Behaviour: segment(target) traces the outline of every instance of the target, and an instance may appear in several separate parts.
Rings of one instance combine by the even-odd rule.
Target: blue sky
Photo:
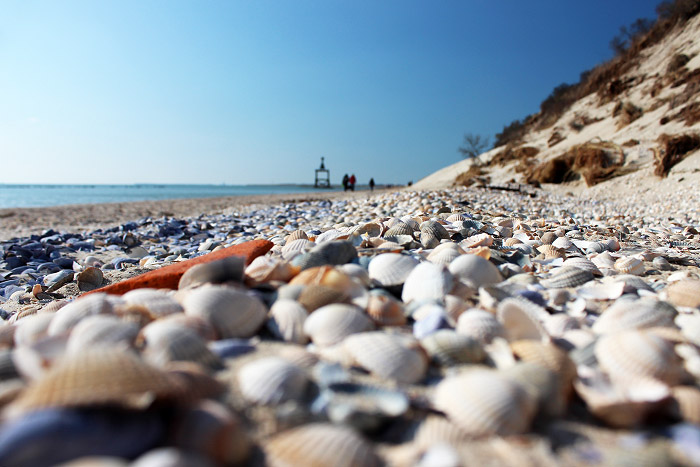
[[[361,184],[373,177],[379,183],[404,183],[417,180],[461,159],[457,151],[465,132],[492,136],[513,120],[538,111],[539,103],[561,82],[576,82],[581,72],[613,56],[608,44],[621,27],[641,17],[654,18],[657,1],[635,0],[573,2],[560,0],[504,1],[349,0],[149,1],[0,1],[0,183],[309,183],[323,155],[334,184],[346,173],[354,172]]]

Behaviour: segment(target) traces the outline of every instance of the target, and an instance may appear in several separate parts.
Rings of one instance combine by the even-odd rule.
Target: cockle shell
[[[551,245],[553,242],[559,238],[554,232],[550,231],[544,233],[540,236],[540,240],[543,244],[547,244]]]
[[[71,352],[91,351],[92,348],[99,346],[117,346],[121,345],[126,349],[132,347],[139,332],[139,328],[138,324],[131,322],[126,322],[116,317],[109,315],[93,315],[85,318],[74,327],[70,334],[67,344],[66,351]]]
[[[288,282],[291,285],[320,285],[332,288],[351,298],[357,298],[365,295],[365,290],[363,286],[357,282],[348,274],[338,267],[328,266],[321,266],[307,269],[301,272]]]
[[[501,282],[503,278],[497,267],[488,260],[476,255],[468,254],[457,256],[450,264],[448,269],[455,277],[473,287],[477,288],[482,286]]]
[[[481,343],[475,339],[458,333],[454,330],[450,329],[441,329],[434,332],[421,340],[420,343],[432,360],[441,366],[445,367],[468,363],[478,363],[484,360],[486,355],[483,347]]]
[[[308,342],[308,337],[304,334],[303,327],[308,314],[304,306],[296,301],[288,299],[279,299],[274,302],[270,308],[270,321],[268,321],[268,328],[278,337],[287,342],[291,342],[304,345]]]
[[[402,221],[399,221],[385,231],[383,237],[402,235],[406,235],[413,236],[414,228]]]
[[[377,237],[381,236],[382,232],[383,232],[384,228],[380,223],[374,222],[370,222],[360,225],[355,231],[356,234],[365,234],[370,237]]]
[[[583,257],[577,257],[573,256],[568,258],[563,262],[562,266],[567,267],[567,266],[576,267],[580,269],[586,270],[597,276],[602,276],[601,272],[598,268],[592,261],[587,258]]]
[[[303,328],[306,335],[309,336],[313,343],[320,346],[329,346],[340,342],[349,335],[366,331],[373,329],[374,325],[370,318],[354,305],[337,303],[324,306],[316,310],[305,320]]]
[[[349,296],[345,293],[331,287],[320,285],[308,285],[303,288],[297,297],[297,301],[304,306],[309,313],[323,306],[335,303],[348,303],[351,301]]]
[[[436,238],[440,240],[446,239],[450,239],[450,234],[446,229],[439,221],[430,220],[421,224],[420,227],[421,233],[427,233],[431,234]]]
[[[428,249],[433,249],[440,245],[440,240],[434,233],[429,231],[425,231],[420,233],[420,243],[423,248]]]
[[[566,251],[577,251],[576,247],[567,237],[563,236],[561,237],[557,237],[551,244],[552,246],[560,249]]]
[[[132,290],[122,295],[122,299],[129,305],[138,306],[144,308],[153,319],[169,315],[183,312],[183,308],[173,296],[161,290],[146,288],[141,288]]]
[[[545,244],[536,248],[538,252],[544,255],[545,259],[566,258],[566,252],[563,250],[556,247],[552,245]]]
[[[48,330],[48,335],[57,335],[68,331],[82,319],[87,316],[98,314],[110,314],[113,310],[113,306],[106,294],[100,293],[96,293],[77,299],[60,309],[50,324]]]
[[[14,335],[14,341],[16,346],[21,346],[30,345],[46,335],[51,322],[55,316],[55,313],[39,311],[35,314],[19,320],[14,326],[15,330]]]
[[[396,253],[384,253],[373,257],[368,266],[368,271],[370,279],[374,280],[381,285],[385,287],[391,287],[403,284],[410,273],[420,263],[414,257],[407,255]]]
[[[265,305],[258,299],[238,290],[224,286],[210,285],[191,290],[184,297],[182,303],[186,314],[201,317],[211,323],[220,338],[241,337],[252,337],[263,324],[266,318],[267,312]]]
[[[425,449],[440,443],[446,443],[453,446],[458,446],[463,443],[469,438],[469,434],[467,433],[457,425],[446,418],[442,416],[434,415],[428,415],[420,424],[417,429],[414,437],[414,441],[420,448]]]
[[[595,349],[595,355],[601,369],[607,373],[613,383],[624,388],[630,388],[642,381],[650,379],[660,381],[670,385],[674,385],[682,380],[683,374],[680,360],[674,351],[674,344],[653,333],[642,330],[627,330],[603,336],[597,342]]]
[[[149,404],[155,398],[168,398],[178,394],[179,389],[172,378],[165,373],[143,362],[134,354],[109,348],[96,348],[88,352],[83,352],[67,355],[53,367],[40,379],[32,383],[8,409],[13,413],[28,411],[50,407],[80,407],[110,404],[114,404],[126,407],[141,408]]]
[[[244,258],[236,256],[231,256],[225,258],[196,265],[186,271],[181,277],[178,286],[180,290],[205,284],[219,284],[231,282],[236,283],[242,283],[244,276],[245,266],[245,262]]]
[[[467,249],[474,248],[480,246],[485,246],[487,247],[493,245],[493,237],[487,233],[480,233],[469,237],[460,242],[459,245],[463,248]]]
[[[524,243],[519,239],[511,237],[509,237],[503,241],[503,245],[509,247],[515,246],[516,245]]]
[[[493,313],[478,309],[471,309],[462,313],[458,318],[456,328],[457,332],[468,337],[474,338],[483,344],[488,344],[496,337],[505,337],[505,329],[502,324],[498,321]]]
[[[659,302],[651,299],[628,299],[622,298],[617,300],[601,314],[592,326],[592,330],[597,333],[602,334],[612,333],[630,329],[637,329],[648,328],[658,326],[674,326],[674,320],[677,314],[673,307],[669,306],[663,306],[663,302]]]
[[[382,463],[374,451],[372,445],[360,436],[351,428],[327,423],[315,423],[301,426],[278,434],[263,444],[263,449],[266,455],[265,462],[272,467],[295,466],[318,466],[341,467],[359,466],[368,467],[379,467]]]
[[[318,235],[315,239],[315,244],[320,244],[327,243],[333,241],[346,239],[348,235],[343,231],[336,229],[330,229]]]
[[[357,258],[357,251],[352,242],[343,240],[335,240],[319,244],[306,253],[295,257],[292,262],[293,266],[301,268],[303,270],[312,267],[327,265],[340,265],[352,262]]]
[[[466,252],[455,243],[448,242],[439,245],[428,255],[426,259],[431,262],[437,264],[448,265],[456,258],[465,253]]]
[[[288,243],[297,240],[301,239],[308,240],[308,236],[304,230],[299,229],[292,232],[286,237],[285,242]]]
[[[215,369],[220,367],[221,363],[217,356],[209,349],[205,341],[193,330],[178,323],[160,319],[149,324],[142,329],[142,335],[145,341],[144,357],[153,364],[163,368],[168,362],[181,361],[189,361],[198,363],[207,368]]]
[[[285,260],[288,260],[299,254],[305,253],[312,249],[315,244],[307,239],[300,238],[295,240],[289,241],[283,246],[281,250],[282,256]]]
[[[246,282],[250,284],[255,284],[264,283],[272,281],[280,281],[287,282],[299,272],[299,268],[291,265],[287,262],[280,259],[269,256],[258,256],[246,267],[245,272]]]
[[[591,271],[569,266],[565,266],[560,268],[559,268],[546,279],[541,280],[542,287],[551,288],[562,288],[577,287],[586,283],[594,279],[593,275]]]
[[[629,256],[631,257],[622,257],[615,261],[614,265],[614,269],[622,273],[627,274],[637,275],[637,276],[645,274],[645,269],[644,265],[642,261],[636,258]]]
[[[411,336],[385,334],[381,332],[367,332],[348,336],[343,342],[343,347],[355,363],[371,373],[383,378],[393,379],[401,383],[414,383],[423,379],[428,366],[428,359],[416,340]]]
[[[497,435],[501,436],[524,433],[528,430],[536,409],[536,402],[521,386],[495,371],[483,369],[474,369],[456,376],[447,377],[438,384],[433,399],[435,408],[445,413],[450,420],[472,437],[477,437]]]
[[[265,357],[247,363],[238,370],[237,379],[243,397],[249,402],[266,405],[274,405],[289,400],[299,400],[303,395],[309,382],[308,378],[302,369],[286,360],[278,357]]]
[[[441,300],[453,288],[454,282],[453,276],[446,267],[425,261],[413,268],[404,283],[401,295],[403,302],[407,304],[414,300],[419,301],[428,300]]]
[[[549,338],[541,320],[547,314],[546,311],[528,300],[513,298],[507,298],[499,303],[497,310],[497,318],[503,325],[506,331],[506,335],[509,341],[525,340],[528,339],[539,340]]]
[[[460,222],[468,219],[469,218],[462,213],[457,212],[455,213],[451,213],[445,220],[452,223],[456,222]]]
[[[403,303],[396,299],[389,293],[381,289],[375,289],[370,292],[366,311],[369,317],[379,326],[400,326],[406,324],[406,318]]]
[[[676,306],[682,307],[695,308],[700,307],[700,280],[696,279],[687,279],[674,282],[668,285],[664,291],[664,294],[669,302]]]

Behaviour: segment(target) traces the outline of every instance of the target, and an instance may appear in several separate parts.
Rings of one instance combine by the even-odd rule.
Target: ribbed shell
[[[406,319],[404,307],[402,303],[387,292],[380,289],[376,289],[370,292],[366,311],[369,317],[379,326],[400,326],[406,324]]]
[[[321,266],[303,270],[288,283],[291,285],[320,285],[332,288],[351,297],[355,297],[362,294],[364,290],[363,286],[358,283],[348,274],[338,267],[328,266]]]
[[[559,417],[566,411],[567,403],[567,397],[563,394],[560,378],[552,371],[539,364],[521,361],[514,365],[504,369],[503,373],[506,377],[520,385],[529,394],[532,399],[536,400],[539,408],[539,412],[550,417]]]
[[[14,339],[15,345],[18,346],[30,345],[46,335],[51,322],[55,316],[55,313],[39,311],[35,314],[24,318],[16,322],[15,326]]]
[[[100,293],[94,293],[94,294],[79,298],[58,310],[47,331],[49,335],[57,335],[68,331],[78,323],[83,317],[99,314],[111,314],[113,310],[112,302],[108,298],[106,294]]]
[[[132,290],[122,295],[122,299],[129,305],[136,305],[145,308],[154,319],[168,315],[183,312],[183,308],[173,296],[161,290],[146,288],[141,288]]]
[[[132,347],[135,340],[139,332],[139,328],[138,324],[131,322],[125,322],[116,317],[108,315],[93,315],[85,318],[74,327],[68,340],[66,350],[69,352],[91,351],[92,348],[99,346],[112,346],[121,345],[126,348]]]
[[[461,255],[453,260],[449,265],[448,269],[457,278],[476,288],[486,285],[502,282],[503,278],[497,267],[488,260],[476,255],[470,254]]]
[[[355,363],[371,373],[383,378],[392,379],[402,383],[415,383],[423,379],[427,370],[428,362],[426,355],[413,337],[407,336],[392,335],[379,332],[368,332],[349,336],[344,340],[343,346]]]
[[[520,360],[540,365],[548,369],[556,376],[559,386],[559,393],[564,400],[568,400],[573,390],[573,382],[577,375],[577,371],[575,363],[570,359],[567,353],[553,344],[530,340],[515,341],[510,344],[513,354]]]
[[[607,334],[632,329],[636,329],[649,328],[659,326],[674,326],[674,321],[676,314],[675,310],[669,306],[664,306],[659,302],[649,299],[640,299],[630,300],[624,299],[622,300],[617,300],[600,315],[592,327],[593,331],[600,334]]]
[[[307,239],[300,238],[295,240],[289,241],[282,247],[281,251],[283,259],[289,259],[295,256],[295,255],[305,253],[312,249],[315,245],[315,243],[310,241]]]
[[[542,308],[527,300],[512,298],[507,298],[499,303],[497,310],[497,318],[502,324],[506,331],[506,335],[509,341],[525,340],[527,339],[538,340],[548,337],[547,333],[540,320],[542,313],[547,313]]]
[[[205,367],[215,369],[221,366],[220,360],[208,347],[205,341],[193,330],[178,323],[165,321],[154,321],[143,328],[142,334],[145,339],[146,346],[143,352],[146,359],[156,366],[163,367],[169,362],[180,361],[186,361],[195,362]]]
[[[570,257],[563,262],[563,266],[566,267],[570,266],[589,271],[590,272],[595,275],[600,276],[602,275],[601,271],[598,268],[592,261],[586,258],[582,257]]]
[[[453,276],[447,268],[443,266],[434,264],[426,261],[419,264],[412,270],[406,279],[402,291],[402,299],[404,303],[408,303],[414,300],[418,301],[427,300],[442,300],[445,295],[450,292],[454,284],[454,280]]]
[[[555,247],[566,251],[577,250],[574,244],[567,237],[564,236],[556,238],[551,244],[551,245]]]
[[[207,286],[189,291],[182,302],[186,314],[201,317],[211,323],[220,338],[245,337],[252,337],[266,320],[267,310],[265,306],[260,300],[235,289],[222,286]]]
[[[266,283],[272,281],[282,281],[287,282],[298,273],[299,269],[291,265],[287,262],[275,257],[267,256],[259,256],[252,261],[245,269],[246,283]]]
[[[433,263],[447,266],[456,258],[465,253],[463,249],[459,247],[459,244],[448,242],[439,245],[427,256],[427,260]]]
[[[523,388],[495,371],[475,369],[456,376],[446,378],[438,384],[433,399],[435,407],[445,413],[451,421],[464,430],[469,436],[476,437],[499,435],[503,436],[528,432],[537,404]]]
[[[305,320],[303,329],[305,334],[310,337],[314,344],[321,346],[329,346],[340,342],[349,335],[370,330],[374,328],[372,320],[357,307],[353,305],[345,304],[331,304],[322,307],[316,310]]]
[[[287,236],[285,240],[286,244],[301,239],[308,240],[308,236],[304,230],[299,229],[292,232]]]
[[[95,267],[87,267],[82,271],[74,276],[77,283],[79,290],[84,291],[90,291],[95,289],[101,286],[103,281],[103,273],[99,268]]]
[[[466,249],[473,248],[480,246],[489,246],[493,245],[493,237],[487,233],[481,233],[469,237],[460,242],[460,246]]]
[[[523,243],[522,241],[516,238],[511,237],[509,238],[508,238],[503,241],[503,245],[506,246],[511,247]]]
[[[433,249],[440,245],[440,240],[433,232],[427,231],[425,232],[421,232],[419,237],[421,246],[426,249]]]
[[[446,229],[440,222],[431,220],[423,223],[420,227],[421,233],[429,233],[439,240],[448,239],[450,238],[450,234]]]
[[[356,229],[355,233],[360,234],[366,234],[370,237],[377,237],[381,236],[384,227],[380,224],[375,222],[370,222],[361,225]]]
[[[676,306],[685,307],[696,308],[700,307],[700,280],[696,279],[688,279],[674,282],[668,285],[665,290],[665,293],[669,302]]]
[[[458,333],[454,330],[450,329],[441,329],[432,333],[420,341],[421,345],[425,350],[430,358],[439,365],[445,367],[468,363],[478,363],[484,360],[486,354],[481,343],[475,339]]]
[[[536,248],[538,252],[544,255],[545,259],[566,258],[566,253],[565,251],[547,243]]]
[[[399,221],[385,231],[383,237],[403,235],[407,235],[412,236],[415,230],[409,225],[401,221]]]
[[[335,303],[348,303],[350,299],[349,295],[334,288],[322,285],[307,285],[302,290],[298,296],[297,301],[304,306],[309,313],[323,306]]]
[[[308,341],[308,338],[303,331],[304,322],[308,316],[308,312],[299,302],[289,299],[279,299],[272,304],[270,311],[270,320],[267,325],[275,335],[285,341],[305,345]]]
[[[373,257],[368,266],[369,277],[381,285],[387,287],[403,284],[411,272],[420,262],[411,256],[397,253],[384,253]]]
[[[475,339],[484,344],[488,344],[496,337],[505,337],[505,329],[501,323],[497,320],[494,314],[484,310],[476,309],[464,311],[458,318],[456,329],[458,333]]]
[[[622,273],[626,274],[630,274],[639,276],[645,274],[645,269],[644,265],[642,261],[636,258],[632,257],[623,257],[615,261],[614,265],[614,269]]]
[[[453,423],[443,416],[433,415],[428,415],[420,424],[417,429],[414,438],[414,442],[422,449],[430,448],[439,443],[446,443],[452,446],[458,446],[468,439],[469,435],[457,425]]]
[[[464,214],[460,213],[452,213],[445,219],[447,222],[451,222],[451,223],[464,221],[468,219]]]
[[[174,380],[164,372],[143,362],[134,354],[108,348],[98,348],[88,352],[83,352],[67,355],[41,378],[29,386],[12,405],[12,412],[34,410],[49,407],[82,407],[109,404],[114,404],[130,407],[142,407],[147,404],[154,398],[168,397],[178,394],[179,390]]]
[[[594,278],[591,271],[578,268],[578,267],[565,266],[556,270],[549,278],[541,280],[542,287],[551,288],[564,288],[577,287],[590,281]]]
[[[550,231],[545,233],[540,237],[540,241],[544,244],[546,244],[550,245],[556,240],[559,238],[554,232]]]
[[[377,467],[383,464],[375,453],[372,445],[348,427],[335,425],[328,423],[316,423],[306,425],[278,434],[264,444],[265,462],[272,467],[308,466],[313,467]]]
[[[249,362],[240,368],[237,374],[238,383],[243,397],[249,402],[266,405],[273,405],[289,400],[299,400],[303,396],[309,381],[304,371],[299,367],[282,358],[276,357],[266,357]]]

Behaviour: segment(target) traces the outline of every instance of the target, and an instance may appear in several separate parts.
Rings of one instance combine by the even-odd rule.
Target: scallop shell
[[[473,287],[477,288],[482,286],[501,282],[503,278],[500,272],[496,266],[488,260],[476,255],[470,254],[464,254],[454,259],[449,265],[448,269],[455,277]]]
[[[139,306],[144,308],[153,319],[169,315],[183,312],[183,308],[174,297],[170,294],[161,290],[148,288],[141,288],[132,290],[122,295],[122,299],[129,305]]]
[[[503,436],[524,433],[528,430],[536,409],[536,403],[522,387],[495,371],[483,369],[475,369],[456,376],[448,377],[438,384],[433,399],[434,407],[445,413],[449,419],[472,437],[477,437],[497,435]]]
[[[446,367],[469,363],[480,363],[485,359],[486,355],[483,347],[481,343],[475,339],[458,333],[451,329],[441,329],[434,332],[420,341],[421,345],[425,350],[430,358],[440,366]]]
[[[452,223],[456,222],[460,222],[464,221],[468,219],[469,218],[462,213],[456,212],[458,213],[451,213],[445,220]]]
[[[401,383],[416,383],[424,378],[428,365],[428,359],[415,339],[410,336],[392,335],[379,332],[367,332],[348,336],[343,342],[343,347],[355,363],[371,373],[383,378],[395,380]]]
[[[324,306],[316,310],[305,320],[303,328],[306,335],[310,337],[314,344],[321,346],[328,346],[339,343],[346,337],[352,334],[359,333],[370,330],[374,328],[373,321],[357,307],[353,305],[336,303]]]
[[[458,333],[475,339],[483,344],[488,344],[496,337],[505,337],[505,329],[501,323],[497,320],[493,313],[478,309],[472,309],[464,312],[458,317],[456,329]]]
[[[222,367],[219,359],[209,348],[204,340],[194,331],[177,323],[159,320],[151,323],[143,328],[142,333],[146,346],[143,352],[145,358],[156,366],[163,367],[169,362],[184,361],[195,362],[207,368],[216,369]]]
[[[296,240],[302,239],[304,240],[308,240],[308,236],[304,230],[299,229],[292,232],[286,237],[285,242],[287,244]]]
[[[113,310],[112,302],[108,298],[106,294],[100,293],[95,293],[78,299],[61,308],[51,322],[47,331],[49,335],[57,335],[68,331],[78,323],[82,319],[87,316],[98,314],[110,314]]]
[[[541,280],[542,286],[552,289],[553,288],[562,288],[577,287],[586,283],[594,279],[592,272],[587,270],[581,269],[577,267],[565,266],[564,267],[558,268],[549,278]]]
[[[663,306],[662,302],[650,299],[638,299],[634,300],[624,299],[618,299],[600,315],[592,327],[593,331],[600,334],[604,334],[613,333],[630,329],[639,329],[660,326],[674,326],[674,320],[677,314],[673,307],[667,306]]]
[[[370,279],[374,280],[381,285],[385,287],[391,287],[403,284],[411,272],[420,262],[411,256],[397,253],[384,253],[373,257],[368,266],[368,271]]]
[[[546,312],[542,308],[527,300],[514,298],[508,298],[499,303],[497,310],[497,315],[498,319],[503,325],[506,331],[506,335],[509,341],[525,340],[529,339],[536,340],[548,339],[548,335],[540,320]]]
[[[278,434],[263,444],[266,463],[272,467],[293,466],[321,466],[338,467],[351,466],[378,467],[383,464],[375,453],[371,444],[361,437],[352,428],[326,423],[316,423],[304,425]]]
[[[309,315],[303,305],[293,300],[287,299],[279,299],[273,303],[270,309],[270,321],[268,321],[268,326],[275,335],[285,341],[300,344],[306,344],[308,339],[303,330],[304,322]]]
[[[586,270],[597,276],[602,276],[601,272],[598,268],[592,261],[587,258],[583,257],[570,257],[563,262],[562,266],[567,267],[576,267],[580,269]]]
[[[92,348],[99,346],[117,346],[121,345],[126,349],[132,347],[139,332],[139,326],[135,323],[125,322],[116,317],[108,315],[93,315],[85,318],[74,327],[67,342],[66,352],[72,352],[91,351]]]
[[[186,271],[181,277],[178,286],[180,290],[205,284],[219,284],[231,282],[238,283],[243,283],[245,267],[245,258],[236,256],[231,256],[222,259],[195,265]]]
[[[430,262],[447,266],[456,258],[465,253],[463,249],[459,247],[459,244],[449,242],[438,245],[426,258]]]
[[[431,232],[427,231],[420,233],[420,242],[422,247],[426,249],[433,249],[440,245],[440,239]]]
[[[640,330],[628,330],[600,337],[595,347],[595,355],[601,369],[607,373],[613,383],[624,388],[628,388],[648,379],[657,380],[672,385],[681,381],[683,376],[680,358],[674,353],[674,344],[653,333]]]
[[[630,274],[639,276],[645,274],[645,269],[644,265],[642,261],[636,258],[632,257],[622,257],[615,261],[614,265],[614,269],[622,273],[626,274]]]
[[[98,288],[102,285],[103,281],[103,275],[102,271],[98,268],[94,267],[89,267],[78,273],[75,276],[78,287],[80,291],[90,291]]]
[[[288,260],[299,254],[305,253],[311,250],[315,244],[307,239],[298,239],[289,241],[283,246],[281,250],[282,256],[285,260]]]
[[[247,402],[265,405],[275,405],[290,400],[298,400],[302,398],[309,382],[305,372],[299,367],[282,358],[276,357],[266,357],[249,362],[239,369],[237,375],[238,384],[242,395]]]
[[[9,408],[12,414],[50,407],[80,407],[111,404],[134,408],[142,408],[147,405],[155,398],[165,398],[177,395],[179,390],[173,379],[165,373],[143,362],[134,354],[107,348],[97,348],[87,352],[82,352],[68,355],[55,365],[40,379],[31,384]]]
[[[309,285],[304,287],[298,296],[297,301],[304,306],[309,313],[310,313],[319,308],[334,303],[350,303],[350,297],[345,293],[331,287],[320,285]]]
[[[379,326],[401,326],[406,324],[406,319],[404,307],[402,303],[396,299],[389,293],[380,289],[375,289],[370,292],[369,299],[366,311],[369,317]]]
[[[689,279],[674,282],[668,285],[664,291],[665,296],[669,302],[676,306],[683,307],[696,308],[700,307],[700,280],[696,279]]]
[[[402,235],[406,235],[413,236],[414,228],[407,224],[401,221],[399,221],[385,231],[383,237],[395,236]]]
[[[420,225],[420,229],[421,233],[428,233],[432,235],[439,240],[450,239],[450,234],[446,229],[440,222],[431,220],[427,221]]]
[[[228,287],[212,285],[191,290],[185,296],[182,303],[186,314],[203,318],[213,326],[220,338],[241,337],[252,337],[263,324],[266,318],[267,312],[265,305],[259,300],[247,294]]]
[[[552,245],[545,244],[540,246],[536,248],[539,253],[543,254],[545,259],[566,258],[566,252],[563,250],[556,247]]]
[[[401,297],[404,303],[409,303],[414,300],[418,301],[427,300],[442,300],[444,296],[452,289],[454,283],[454,279],[451,273],[446,267],[434,264],[426,261],[419,264],[412,270],[406,279],[402,290]]]

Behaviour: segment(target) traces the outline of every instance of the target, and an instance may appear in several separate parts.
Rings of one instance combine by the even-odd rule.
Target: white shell
[[[433,263],[447,266],[456,258],[465,253],[463,249],[459,247],[456,243],[449,242],[440,244],[432,250],[426,259]]]
[[[340,342],[349,335],[370,330],[374,328],[372,320],[357,307],[349,304],[345,304],[335,303],[318,308],[305,320],[303,328],[305,334],[310,337],[314,344],[321,346],[329,346]]]
[[[21,346],[30,345],[45,336],[52,320],[55,316],[55,313],[38,311],[36,314],[28,316],[16,322],[14,336],[14,341],[16,346]]]
[[[173,296],[161,290],[145,288],[131,290],[123,295],[122,298],[128,305],[137,305],[142,306],[148,310],[149,314],[154,317],[160,317],[176,313],[181,313],[183,310],[182,306],[177,302]]]
[[[513,298],[508,298],[499,303],[497,310],[497,315],[498,319],[503,325],[506,331],[506,335],[509,341],[514,341],[528,339],[540,340],[548,337],[547,333],[540,320],[547,314],[542,308],[529,301]]]
[[[270,315],[271,319],[267,326],[271,328],[272,332],[285,341],[300,344],[306,344],[308,339],[303,330],[304,322],[308,316],[306,309],[299,302],[289,299],[279,299],[273,303],[270,309]]]
[[[56,312],[56,315],[50,324],[47,331],[49,335],[56,335],[67,332],[79,322],[83,317],[99,314],[111,314],[113,310],[112,302],[105,293],[95,293],[76,300],[66,305]]]
[[[455,276],[473,287],[477,288],[486,285],[500,282],[504,279],[496,266],[488,260],[479,256],[471,254],[466,254],[456,258],[449,264],[449,271]]]
[[[411,336],[392,335],[379,332],[368,332],[349,336],[343,342],[343,347],[356,363],[368,371],[380,377],[392,379],[404,383],[414,383],[420,381],[425,375],[428,365],[427,358],[415,339]]]
[[[397,253],[384,253],[373,257],[368,266],[368,271],[370,279],[377,281],[380,285],[387,287],[403,284],[413,269],[417,266],[419,262],[411,256]]]
[[[446,267],[434,264],[426,261],[421,263],[414,268],[406,279],[402,292],[402,299],[404,303],[408,303],[414,300],[420,301],[425,300],[442,300],[445,295],[452,289],[454,281],[453,277]]]
[[[73,328],[68,339],[66,351],[71,352],[88,351],[92,348],[100,346],[111,346],[122,345],[126,348],[130,348],[133,344],[139,332],[139,324],[132,322],[125,322],[116,317],[108,315],[95,315],[86,317]]]
[[[458,333],[475,339],[485,344],[489,343],[496,337],[505,337],[505,327],[499,322],[494,314],[484,310],[476,309],[471,309],[462,313],[458,318],[456,329]]]
[[[614,269],[624,274],[641,275],[645,274],[645,269],[644,265],[642,261],[636,258],[632,257],[624,257],[618,259],[614,264]]]
[[[150,323],[142,329],[142,335],[145,340],[144,358],[156,366],[165,367],[169,362],[180,361],[188,361],[195,362],[205,367],[216,368],[220,366],[219,358],[209,349],[205,341],[193,330],[177,322],[166,320],[158,320]]]
[[[651,299],[618,299],[600,315],[592,327],[593,332],[603,334],[612,333],[632,329],[637,329],[661,326],[674,326],[675,310],[670,306],[663,306],[663,304]]]
[[[282,358],[276,357],[266,357],[249,362],[240,368],[237,374],[238,383],[243,397],[249,402],[267,405],[277,404],[289,400],[299,400],[303,395],[309,381],[305,373],[301,368]]]

